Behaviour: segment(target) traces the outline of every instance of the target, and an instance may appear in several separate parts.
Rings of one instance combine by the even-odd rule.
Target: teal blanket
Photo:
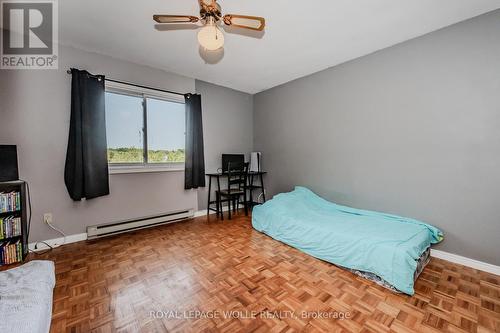
[[[293,192],[279,194],[265,204],[255,207],[252,214],[252,224],[255,229],[315,257],[343,267],[374,273],[385,280],[399,290],[410,295],[414,295],[414,274],[419,256],[431,245],[440,242],[443,238],[442,231],[430,225],[413,219],[378,212],[356,209],[329,202],[303,187],[296,187]]]

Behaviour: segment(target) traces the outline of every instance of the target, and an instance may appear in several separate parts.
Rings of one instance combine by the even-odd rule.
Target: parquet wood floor
[[[54,294],[52,332],[308,332],[500,332],[500,277],[433,258],[416,283],[416,293],[413,297],[395,294],[335,266],[311,257],[266,236],[252,229],[250,218],[239,215],[236,219],[220,221],[211,216],[93,241],[82,242],[66,245],[41,256],[30,255],[31,259],[49,259],[55,261],[57,281]]]

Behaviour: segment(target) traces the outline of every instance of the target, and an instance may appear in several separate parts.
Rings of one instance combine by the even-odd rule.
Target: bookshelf
[[[27,224],[26,185],[25,181],[11,181],[7,182],[0,182],[0,266],[8,265],[24,261],[28,253],[28,228]]]

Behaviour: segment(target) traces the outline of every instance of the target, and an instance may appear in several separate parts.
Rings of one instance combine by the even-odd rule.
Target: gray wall
[[[184,191],[184,172],[170,172],[110,175],[110,196],[74,203],[68,196],[63,179],[70,115],[70,76],[65,73],[69,67],[80,68],[121,80],[181,92],[194,92],[199,85],[203,97],[207,166],[215,166],[212,155],[218,152],[217,146],[238,151],[250,151],[252,144],[252,111],[251,96],[227,89],[202,83],[195,84],[195,80],[159,70],[72,48],[61,46],[59,70],[20,70],[12,71],[0,70],[0,144],[17,144],[19,152],[20,176],[30,182],[33,202],[33,218],[30,241],[51,239],[60,236],[42,223],[42,214],[52,212],[55,224],[68,234],[84,233],[86,226],[160,213],[177,209],[198,208],[198,195],[196,190]],[[244,135],[240,137],[241,131],[222,132],[226,125],[239,126],[250,122]],[[227,146],[228,135],[232,135],[233,145]]]
[[[271,194],[291,190],[294,185],[304,185],[330,200],[357,207],[390,212],[424,220],[443,229],[446,237],[439,249],[495,264],[500,264],[500,102],[500,10],[482,16],[286,84],[256,95],[254,102],[254,149],[262,151],[264,168],[269,172],[267,180]]]
[[[202,81],[196,80],[196,91],[202,95],[203,124],[204,132],[205,158],[205,166],[207,171],[214,172],[221,167],[221,153],[243,153],[247,155],[252,151],[253,141],[253,96],[245,93],[215,85]],[[199,189],[198,202],[199,209],[205,209],[207,205],[207,188],[203,189]]]

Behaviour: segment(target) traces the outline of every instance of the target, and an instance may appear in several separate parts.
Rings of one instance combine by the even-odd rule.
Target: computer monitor
[[[14,181],[19,179],[18,170],[17,151],[17,147],[14,145],[0,145],[0,182]]]
[[[229,163],[234,164],[243,164],[245,161],[245,155],[243,154],[222,154],[222,170],[223,172],[227,172],[229,168]]]

